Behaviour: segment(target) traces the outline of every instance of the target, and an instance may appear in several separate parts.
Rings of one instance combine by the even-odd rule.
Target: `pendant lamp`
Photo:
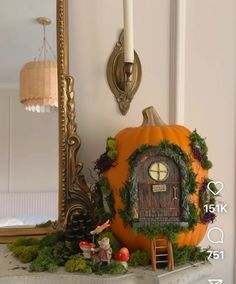
[[[20,102],[24,105],[26,110],[34,112],[49,112],[56,109],[58,106],[58,96],[57,73],[57,63],[56,58],[46,38],[45,27],[51,23],[51,19],[44,17],[40,17],[36,19],[43,27],[43,33],[44,33],[42,46],[39,50],[39,54],[37,60],[26,63],[23,67],[20,72]],[[54,57],[54,61],[48,60],[46,57],[49,50]]]

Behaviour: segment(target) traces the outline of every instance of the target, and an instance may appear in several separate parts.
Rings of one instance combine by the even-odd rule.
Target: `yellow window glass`
[[[153,180],[158,181],[164,181],[168,176],[168,167],[166,163],[162,162],[153,162],[149,168],[149,175]]]

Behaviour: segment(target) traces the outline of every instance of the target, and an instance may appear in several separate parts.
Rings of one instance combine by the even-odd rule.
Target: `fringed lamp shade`
[[[24,65],[20,72],[20,100],[25,106],[26,110],[37,112],[49,112],[54,109],[58,107],[58,96],[57,73],[57,61],[32,61],[34,62],[29,62]]]

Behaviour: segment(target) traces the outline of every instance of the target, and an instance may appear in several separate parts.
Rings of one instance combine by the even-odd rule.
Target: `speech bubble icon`
[[[222,230],[218,227],[214,227],[210,229],[209,230],[207,236],[208,236],[208,240],[212,243],[214,244],[221,243],[223,244],[224,242],[224,234]],[[214,236],[211,235],[216,235],[216,239]],[[214,239],[211,238],[214,237]]]
[[[211,284],[223,284],[223,280],[221,279],[208,279],[208,282]]]
[[[210,181],[207,185],[208,190],[214,195],[216,196],[217,195],[223,190],[224,186],[222,182],[218,181],[214,182],[216,181]],[[211,184],[215,186],[213,187],[216,188],[216,191],[213,191],[210,187]]]

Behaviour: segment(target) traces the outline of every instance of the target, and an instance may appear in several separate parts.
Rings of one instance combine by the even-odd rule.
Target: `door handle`
[[[177,189],[179,189],[175,186],[171,187],[173,188],[173,200],[177,200],[178,199],[177,194]]]

